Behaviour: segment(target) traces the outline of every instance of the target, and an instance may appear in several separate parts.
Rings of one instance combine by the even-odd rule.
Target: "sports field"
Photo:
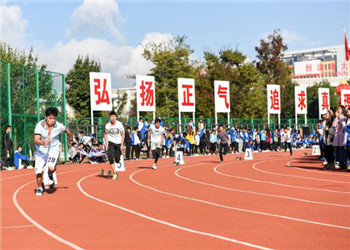
[[[350,249],[350,177],[347,173],[321,170],[322,166],[321,161],[310,155],[311,150],[298,150],[291,159],[288,154],[277,152],[256,153],[253,160],[236,161],[237,155],[226,155],[224,163],[220,164],[217,156],[185,157],[185,165],[175,167],[171,158],[160,159],[157,171],[151,170],[152,160],[145,160],[126,162],[127,171],[120,174],[117,182],[99,175],[101,168],[108,169],[108,165],[100,164],[62,165],[58,166],[58,184],[53,195],[46,193],[41,197],[34,196],[34,191],[36,187],[34,170],[4,171],[0,172],[1,182],[1,249],[65,249],[69,248],[80,249],[231,249],[255,248],[262,249]]]

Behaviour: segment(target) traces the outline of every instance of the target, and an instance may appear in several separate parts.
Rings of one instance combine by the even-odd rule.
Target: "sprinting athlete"
[[[148,132],[148,144],[149,144],[151,140],[151,146],[152,154],[155,160],[152,168],[155,170],[157,169],[157,164],[158,160],[161,156],[161,153],[164,136],[165,131],[163,127],[161,125],[161,120],[156,118],[154,126],[152,123]]]
[[[36,125],[35,130],[34,141],[36,149],[35,152],[35,170],[37,183],[36,196],[42,196],[43,192],[43,183],[45,189],[51,188],[55,185],[57,185],[56,167],[60,152],[60,144],[59,137],[62,132],[66,132],[68,136],[69,141],[72,142],[73,136],[71,132],[63,124],[56,121],[57,116],[59,111],[56,107],[51,107],[46,110],[45,115],[45,119],[42,120]]]
[[[228,143],[229,139],[228,135],[223,126],[224,125],[219,125],[217,137],[219,148],[219,150],[220,162],[223,163],[223,155],[226,155],[228,151]]]
[[[117,179],[118,175],[116,170],[120,167],[120,162],[123,146],[125,134],[124,129],[124,127],[120,121],[117,121],[117,115],[115,111],[111,111],[109,114],[110,122],[108,122],[105,126],[105,140],[106,144],[105,145],[109,162],[112,170],[114,173],[112,179],[115,180]]]

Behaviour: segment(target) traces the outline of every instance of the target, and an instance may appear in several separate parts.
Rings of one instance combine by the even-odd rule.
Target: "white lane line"
[[[314,173],[320,174],[324,174],[328,175],[337,176],[350,177],[350,175],[347,173],[342,174],[338,173],[332,173],[326,172],[330,170],[324,170],[326,171],[321,170],[321,167],[319,170],[315,170],[307,169],[300,167],[293,166],[289,163],[297,162],[295,160],[293,161],[291,161],[287,163],[288,166],[295,169],[304,171]]]
[[[17,200],[17,196],[20,190],[29,185],[36,182],[35,180],[27,183],[21,186],[14,192],[13,197],[12,199],[14,204],[17,209],[25,219],[26,219],[36,227],[51,237],[60,242],[74,249],[77,249],[81,250],[84,249],[80,247],[71,242],[68,241],[60,237],[47,229],[37,222],[26,213],[19,204]],[[77,169],[60,173],[57,175],[61,175],[73,172],[85,170],[90,170],[91,168],[87,169]]]
[[[218,239],[246,246],[259,249],[271,249],[269,248],[257,245],[227,237],[210,233],[205,232],[192,229],[180,226],[166,221],[160,220],[155,218],[135,211],[118,205],[98,198],[93,196],[89,194],[82,188],[81,183],[86,179],[96,174],[95,172],[94,174],[88,175],[84,177],[77,182],[78,187],[83,194],[89,198],[99,202],[116,208],[135,215],[151,221],[155,222],[174,228],[188,232],[192,233],[209,237]]]
[[[34,170],[32,173],[30,173],[19,175],[14,176],[5,178],[1,178],[0,181],[2,181],[12,179],[21,177],[31,175],[35,176]]]
[[[71,242],[68,241],[60,237],[47,229],[30,217],[22,208],[19,204],[17,200],[17,195],[19,191],[30,184],[34,183],[36,181],[31,181],[23,185],[16,190],[13,195],[13,202],[15,205],[17,209],[22,215],[24,217],[37,228],[56,240],[74,249],[80,249],[78,250],[84,249],[80,247]]]
[[[255,169],[257,171],[273,175],[284,176],[298,178],[312,180],[327,182],[328,182],[338,183],[349,184],[349,182],[341,181],[331,180],[327,179],[323,179],[308,177],[296,175],[284,174],[272,172],[264,170],[262,170],[254,166],[253,165],[253,169]],[[288,166],[288,163],[287,164]]]
[[[227,174],[220,172],[217,169],[222,166],[217,166],[216,169],[215,173],[216,172],[221,175],[233,178],[245,180],[259,183],[263,183],[280,186],[291,188],[308,190],[326,192],[333,193],[346,194],[350,194],[350,192],[342,191],[338,191],[326,189],[312,188],[308,187],[291,185],[283,184],[275,182],[266,181],[248,178],[247,177],[243,177]],[[264,161],[262,162],[257,162],[254,164],[252,165],[255,166],[255,165],[268,161]]]
[[[189,200],[206,204],[214,206],[228,209],[233,210],[250,213],[266,216],[273,217],[275,217],[288,220],[296,221],[305,223],[318,225],[330,227],[340,229],[350,230],[350,227],[342,226],[331,224],[314,221],[301,219],[293,217],[269,213],[253,210],[251,210],[224,205],[211,202],[194,198],[180,195],[163,191],[154,188],[149,186],[147,186],[136,181],[133,177],[136,173],[140,172],[143,170],[139,170],[131,174],[129,178],[136,184],[140,186],[151,190],[159,193],[183,199]]]
[[[17,226],[4,226],[0,227],[0,229],[14,229],[23,228],[34,227],[34,225],[21,225]]]

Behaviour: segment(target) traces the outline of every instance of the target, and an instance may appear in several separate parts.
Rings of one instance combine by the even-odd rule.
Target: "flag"
[[[345,55],[346,61],[349,61],[350,55],[350,53],[348,44],[345,30],[344,28],[344,32],[345,46]]]

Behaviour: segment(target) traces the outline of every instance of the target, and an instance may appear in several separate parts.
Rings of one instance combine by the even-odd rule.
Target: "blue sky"
[[[114,66],[118,67],[118,62],[124,62],[123,66],[126,71],[139,70],[143,73],[149,69],[150,65],[144,62],[143,69],[132,64],[141,64],[139,44],[145,41],[169,39],[169,36],[187,35],[189,43],[196,52],[195,57],[200,58],[203,54],[203,50],[218,51],[223,45],[240,50],[255,60],[255,52],[254,48],[262,37],[276,29],[282,29],[285,40],[290,49],[299,49],[343,44],[343,25],[350,35],[350,1],[328,2],[288,2],[282,3],[274,1],[270,2],[239,2],[235,1],[215,2],[169,2],[129,2],[123,1],[119,2],[111,0],[109,5],[96,5],[91,8],[87,7],[96,3],[83,3],[83,1],[66,1],[60,2],[44,1],[7,1],[3,6],[20,8],[19,22],[25,20],[24,30],[18,41],[12,39],[6,20],[2,22],[3,30],[2,39],[24,49],[34,46],[35,51],[55,70],[66,71],[74,61],[74,56],[66,59],[54,54],[56,50],[63,54],[71,54],[75,45],[80,53],[91,53],[100,59],[105,70],[114,70],[113,60],[117,60]],[[129,82],[123,79],[123,74],[139,72],[126,72],[122,71],[113,75],[121,85],[128,86]],[[108,52],[100,51],[105,47],[115,52],[118,56],[114,58],[108,58]],[[66,63],[58,63],[50,57],[57,57]],[[140,57],[133,62],[124,57]],[[107,8],[115,11],[104,12]],[[7,15],[3,10],[3,19]],[[92,20],[88,17],[96,15]]]

